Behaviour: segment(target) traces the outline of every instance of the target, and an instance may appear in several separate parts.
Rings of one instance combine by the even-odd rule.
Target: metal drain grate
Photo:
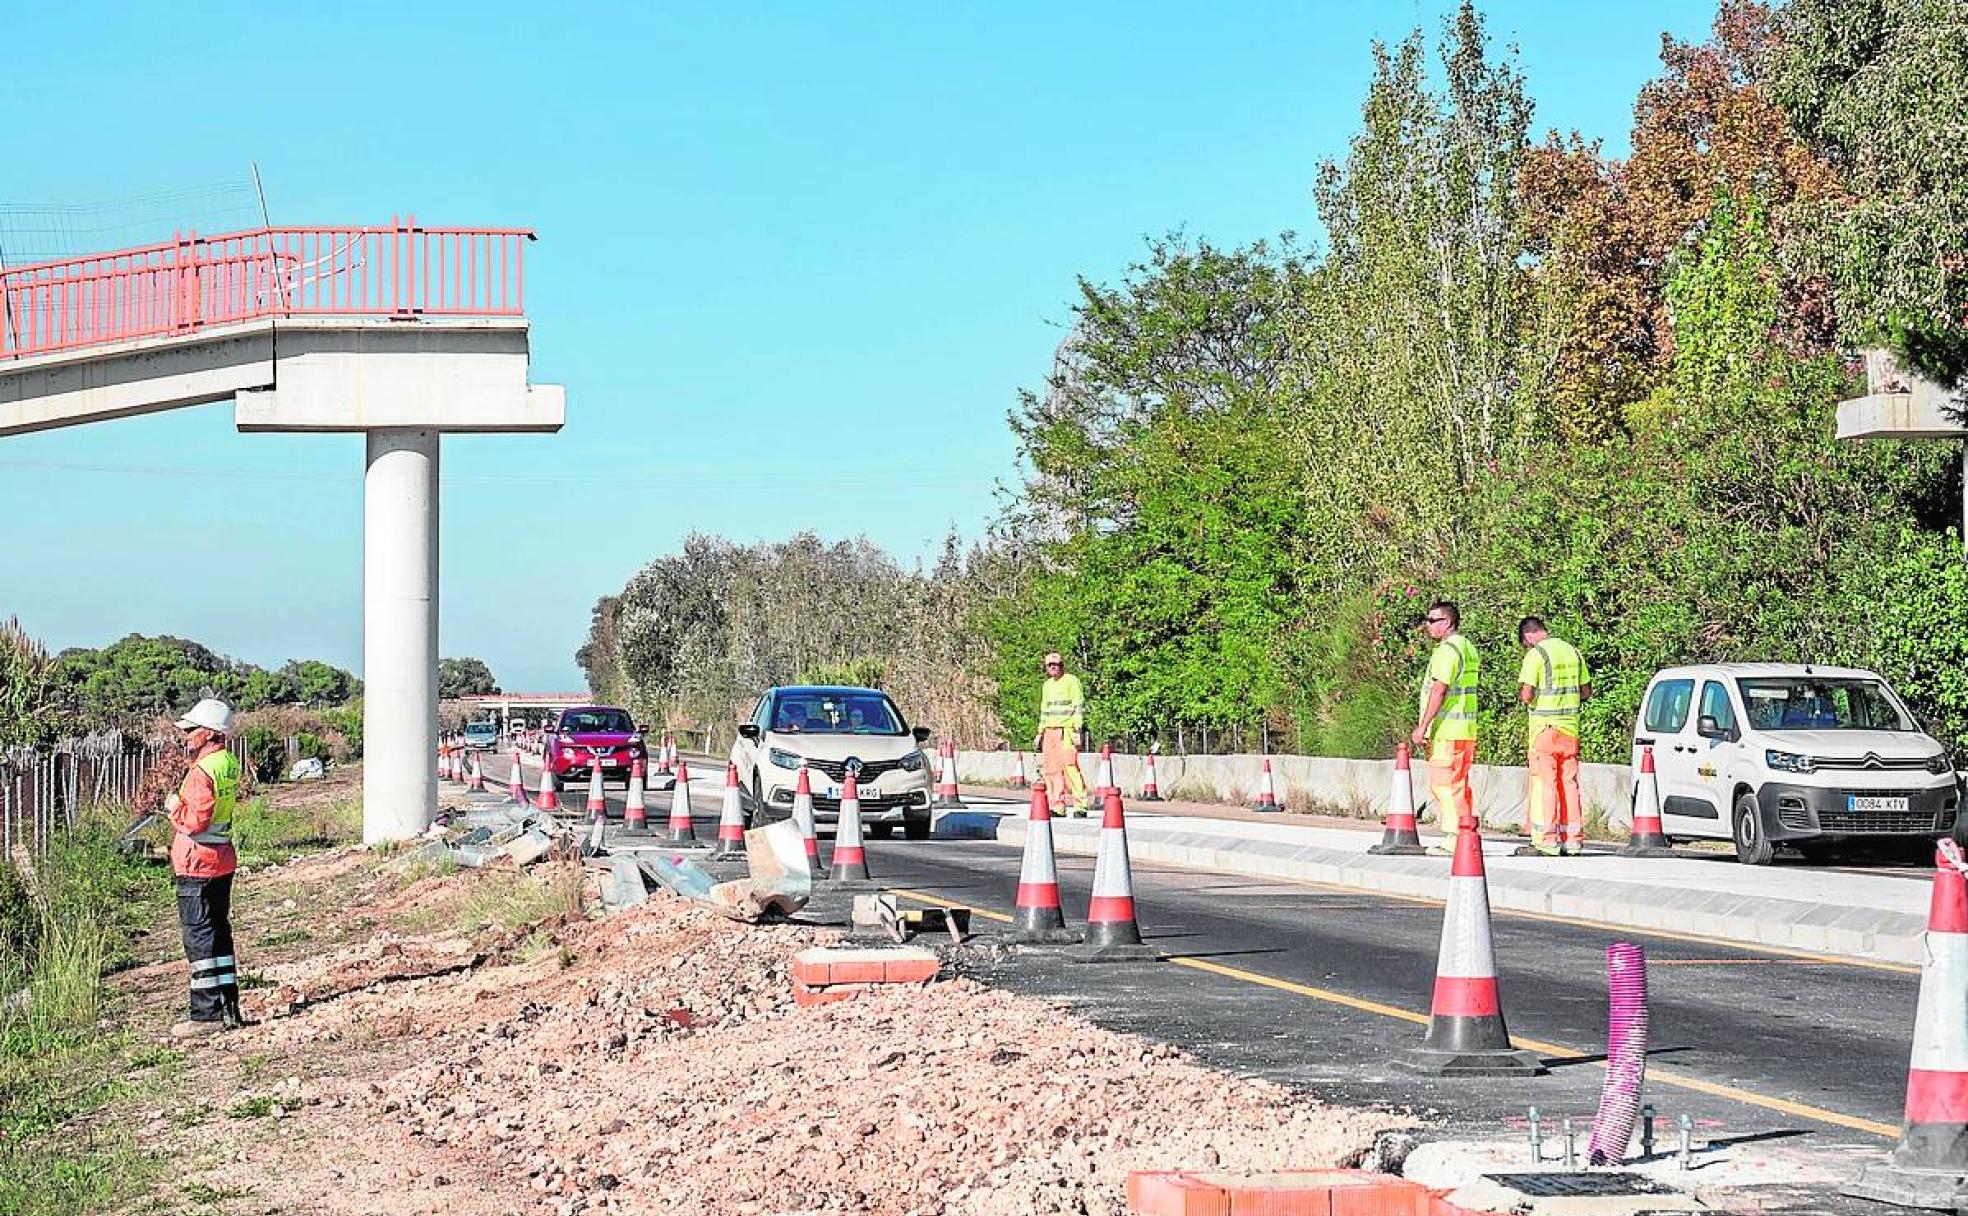
[[[1487,1179],[1531,1197],[1600,1197],[1675,1194],[1675,1190],[1642,1175],[1621,1172],[1587,1173],[1552,1172],[1548,1173],[1486,1174]]]

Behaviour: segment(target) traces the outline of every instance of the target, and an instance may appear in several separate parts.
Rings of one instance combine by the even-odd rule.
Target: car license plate
[[[1904,812],[1910,810],[1910,799],[1904,796],[1870,796],[1848,795],[1848,809],[1853,812]]]

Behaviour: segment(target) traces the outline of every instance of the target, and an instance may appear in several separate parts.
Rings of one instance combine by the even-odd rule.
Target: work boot
[[[227,1027],[224,1022],[217,1020],[185,1020],[172,1025],[169,1032],[171,1038],[179,1040],[190,1040],[210,1037],[223,1032]]]
[[[236,995],[230,995],[224,999],[221,1024],[225,1029],[239,1029],[246,1024]]]
[[[1554,846],[1527,845],[1519,847],[1513,851],[1512,856],[1523,857],[1556,857],[1560,855],[1560,850]]]

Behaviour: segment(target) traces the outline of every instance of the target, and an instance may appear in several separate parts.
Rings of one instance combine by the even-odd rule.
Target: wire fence
[[[94,740],[65,744],[45,752],[23,751],[0,757],[0,858],[10,864],[20,849],[39,857],[58,836],[75,831],[93,811],[107,807],[133,807],[144,790],[146,781],[168,753],[163,745],[128,745],[120,740],[109,744]],[[245,741],[233,740],[230,746],[245,763]]]

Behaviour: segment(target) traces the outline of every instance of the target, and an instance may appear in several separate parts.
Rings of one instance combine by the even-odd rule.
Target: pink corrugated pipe
[[[1619,1164],[1624,1160],[1642,1099],[1648,1042],[1649,1014],[1645,955],[1641,947],[1627,942],[1616,942],[1606,948],[1609,1001],[1608,1059],[1605,1079],[1589,1142],[1587,1160],[1589,1165]]]

